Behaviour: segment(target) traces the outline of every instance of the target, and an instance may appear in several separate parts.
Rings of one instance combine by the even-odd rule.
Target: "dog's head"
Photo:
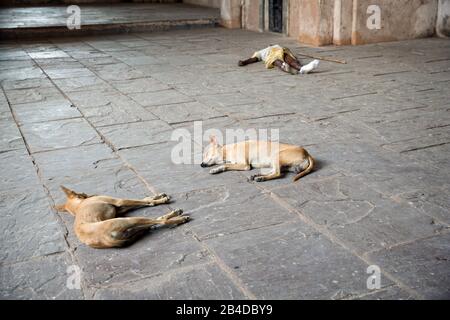
[[[72,212],[74,212],[73,208],[75,208],[81,201],[90,197],[92,197],[92,195],[88,195],[84,193],[79,193],[69,189],[61,185],[60,187],[66,195],[67,197],[66,203],[61,205],[57,205],[55,209],[62,211],[67,211],[72,214],[75,214]]]
[[[224,162],[223,155],[223,146],[222,146],[217,142],[217,138],[214,136],[210,136],[210,142],[205,149],[202,160],[201,167],[207,167],[212,166],[217,164],[221,164]]]

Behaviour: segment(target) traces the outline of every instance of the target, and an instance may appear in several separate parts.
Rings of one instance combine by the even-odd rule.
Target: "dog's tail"
[[[307,158],[309,163],[307,168],[301,172],[294,176],[293,181],[294,182],[301,178],[302,177],[306,175],[312,171],[314,166],[314,159],[308,154]]]

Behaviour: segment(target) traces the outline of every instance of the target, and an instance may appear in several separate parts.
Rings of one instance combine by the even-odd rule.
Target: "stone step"
[[[219,23],[220,13],[218,9],[208,8],[177,3],[169,4],[132,4],[99,5],[80,5],[81,19],[80,28],[68,29],[67,20],[70,15],[67,11],[67,6],[51,6],[4,8],[0,8],[0,39],[9,39],[38,38],[68,36],[112,34],[135,32],[146,32],[179,29],[204,28],[216,27]]]

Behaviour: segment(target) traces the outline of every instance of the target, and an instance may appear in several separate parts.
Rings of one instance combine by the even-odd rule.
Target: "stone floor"
[[[114,36],[10,42],[0,44],[0,104],[0,227],[0,298],[87,299],[124,298],[303,299],[413,299],[450,298],[450,115],[449,111],[450,41],[437,38],[351,47],[308,48],[282,36],[216,28]],[[229,172],[213,176],[198,165],[176,165],[171,160],[171,152],[177,142],[170,139],[174,129],[183,128],[192,133],[194,120],[203,120],[203,129],[212,128],[279,128],[281,141],[304,145],[319,162],[316,171],[292,184],[291,176],[265,183],[246,182],[250,172]],[[170,205],[139,210],[132,215],[156,216],[173,208],[183,208],[194,220],[177,228],[155,230],[128,248],[97,250],[81,245],[73,233],[73,216],[53,211],[52,206],[64,200],[59,184],[88,193],[103,193],[123,197],[140,197],[162,191],[174,197]],[[348,60],[346,65],[323,61],[317,73],[295,77],[276,70],[265,70],[261,63],[239,68],[236,60],[251,55],[254,49],[273,43],[289,46],[294,52]],[[367,287],[369,265],[380,267],[381,289]],[[73,264],[81,269],[81,290],[66,284],[73,274]]]

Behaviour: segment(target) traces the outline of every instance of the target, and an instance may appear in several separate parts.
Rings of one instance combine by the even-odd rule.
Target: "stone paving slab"
[[[99,90],[108,89],[111,87],[109,84],[95,76],[82,76],[80,77],[72,78],[55,80],[54,82],[59,88],[65,92],[81,91],[90,90]]]
[[[11,118],[6,118],[4,119],[0,119],[0,129],[2,133],[0,140],[0,152],[19,149],[23,146],[23,142],[20,133],[18,129],[11,120]],[[8,114],[9,111],[4,111],[6,112],[2,114]]]
[[[66,198],[59,186],[62,185],[90,194],[97,194],[101,193],[114,195],[119,194],[123,197],[143,197],[149,195],[143,191],[142,183],[112,152],[105,144],[93,144],[93,145],[57,150],[46,152],[38,153],[34,155],[35,160],[40,169],[40,173],[45,185],[55,202],[60,203]]]
[[[3,92],[4,91],[0,92],[0,120],[9,119],[13,118],[12,117],[8,103],[8,102]]]
[[[420,162],[416,159],[408,158],[406,162],[401,154],[390,152],[382,148],[377,150],[372,146],[367,143],[362,142],[349,145],[342,143],[316,145],[310,149],[320,155],[319,159],[332,160],[332,163],[348,174],[360,178],[372,188],[384,194],[390,195],[394,195],[413,190],[419,186],[425,184],[429,186],[437,186],[448,185],[448,179],[446,179],[446,175],[442,175],[442,169],[438,170],[426,165],[426,162]],[[348,156],[351,153],[352,157]]]
[[[82,116],[77,109],[66,99],[54,99],[40,102],[35,102],[13,105],[13,111],[19,125],[24,125],[30,123],[36,123],[48,121],[69,119],[70,118],[77,118]]]
[[[416,208],[420,211],[432,217],[435,217],[438,221],[442,221],[449,224],[449,217],[448,213],[450,210],[450,205],[447,197],[449,189],[445,187],[437,187],[433,188],[423,189],[416,190],[402,194],[398,195],[398,198],[408,202],[408,203]]]
[[[168,275],[158,275],[122,285],[119,287],[112,287],[104,289],[99,289],[94,296],[94,299],[122,299],[126,300],[133,299],[175,300],[182,299],[196,300],[205,298],[223,300],[244,299],[245,297],[234,285],[230,280],[225,277],[220,269],[213,264],[205,264],[203,265],[197,265],[178,270]]]
[[[0,152],[0,170],[2,178],[2,183],[0,186],[0,191],[5,192],[12,190],[20,190],[27,186],[35,187],[38,185],[34,168],[26,151],[24,145],[21,150],[11,150],[7,152]]]
[[[75,254],[84,275],[83,280],[90,289],[88,293],[94,295],[96,290],[102,288],[106,288],[112,285],[122,284],[131,281],[141,280],[142,278],[158,276],[167,274],[168,275],[180,268],[199,265],[211,261],[208,253],[189,234],[185,234],[186,227],[182,226],[177,230],[173,229],[163,228],[153,230],[143,237],[140,241],[129,247],[119,249],[109,249],[98,251],[94,251],[85,246],[79,246]],[[154,212],[151,216],[155,217]]]
[[[448,107],[449,45],[445,39],[425,39],[363,46],[311,48],[279,35],[218,28],[94,37],[46,39],[0,43],[0,175],[0,217],[2,229],[0,264],[2,298],[87,299],[124,298],[178,298],[399,299],[448,298],[450,204]],[[178,228],[153,230],[138,242],[124,249],[94,250],[80,243],[73,231],[73,216],[54,212],[52,206],[65,200],[60,184],[83,192],[137,198],[164,191],[172,196],[171,204],[134,211],[129,215],[155,217],[179,207],[192,216],[192,221]],[[212,176],[197,163],[175,164],[171,154],[180,155],[180,138],[191,142],[186,154],[190,160],[198,159],[210,133],[209,129],[279,129],[281,141],[302,145],[316,158],[315,171],[293,184],[291,174],[265,183],[247,182],[247,177],[258,172],[227,172]],[[302,77],[267,69],[260,63],[238,68],[237,61],[272,42],[290,47],[294,52],[348,60],[345,65],[322,61],[317,72]],[[82,268],[81,290],[67,290],[67,268],[71,264]],[[368,265],[379,265],[381,272],[381,288],[375,291],[366,287]],[[202,142],[194,134],[194,121],[202,120]]]
[[[62,96],[56,88],[52,87],[40,87],[38,88],[32,88],[28,89],[28,88],[17,90],[7,90],[6,95],[8,99],[11,104],[19,104],[35,102],[41,102],[50,99],[62,98]]]
[[[364,295],[360,296],[357,300],[412,300],[415,298],[409,294],[409,293],[397,286],[392,286],[381,290],[378,290],[374,292]]]
[[[174,164],[171,160],[171,153],[176,143],[171,142],[121,150],[119,152],[122,158],[134,168],[138,168],[139,174],[147,180],[145,181],[151,181],[151,185],[158,191],[172,194],[176,194],[184,192],[235,183],[242,180],[242,176],[236,173],[229,175],[225,175],[218,179],[208,173],[208,170],[200,167],[200,165],[178,164]]]
[[[130,94],[131,98],[139,103],[145,107],[172,104],[177,104],[181,103],[190,102],[194,100],[186,95],[180,93],[175,90],[169,89],[171,90],[165,90],[153,92],[140,93]]]
[[[186,95],[191,96],[199,96],[207,94],[231,93],[238,91],[237,86],[221,86],[214,83],[208,80],[200,82],[182,83],[173,85],[173,87],[180,92]]]
[[[449,280],[449,276],[448,271],[450,266],[449,251],[449,234],[446,234],[433,237],[394,248],[390,250],[384,250],[371,254],[371,259],[381,267],[387,270],[393,274],[409,287],[420,292],[423,297],[427,299],[450,299],[450,290],[448,286]],[[418,273],[422,276],[417,277]]]
[[[258,299],[341,299],[353,295],[357,295],[367,292],[365,274],[367,266],[364,262],[332,243],[300,222],[247,231],[239,237],[232,236],[215,238],[206,241],[213,249],[234,271],[242,280],[244,284]],[[390,285],[389,281],[383,285]]]
[[[82,109],[86,108],[107,106],[109,104],[118,104],[125,107],[134,101],[130,98],[121,94],[116,90],[112,89],[110,90],[94,91],[72,92],[67,93],[67,95],[70,99],[77,107]]]
[[[112,102],[102,106],[86,108],[79,108],[82,110],[83,114],[88,120],[92,124],[97,127],[111,126],[112,125],[153,120],[159,120],[156,116],[151,113],[146,111],[143,107],[132,100],[129,100],[125,103],[117,102]]]
[[[22,263],[10,265],[2,265],[0,272],[0,296],[4,299],[24,299],[43,299],[50,300],[61,299],[65,300],[80,299],[84,298],[81,291],[68,289],[67,285],[67,268],[72,265],[70,257],[65,253],[55,255],[45,256],[41,258]]]
[[[55,218],[55,215],[49,207],[49,203],[47,195],[43,191],[42,186],[37,184],[12,192],[1,191],[0,209],[1,215],[0,219],[2,231],[0,245],[0,263],[5,264],[15,263],[38,257],[64,252],[67,248],[63,235],[63,230],[58,222]]]
[[[49,199],[40,181],[33,165],[23,145],[22,150],[11,151],[0,153],[0,164],[2,180],[0,187],[0,248],[0,296],[4,299],[81,299],[83,294],[79,291],[71,291],[66,288],[66,267],[71,264],[67,251],[67,244],[64,237],[64,230],[51,207]]]
[[[139,78],[137,79],[125,80],[112,82],[112,85],[123,94],[140,93],[156,91],[159,91],[170,88],[168,86],[152,78]]]
[[[130,66],[124,63],[119,63],[115,64],[102,64],[91,67],[92,71],[88,71],[91,73],[95,73],[101,78],[108,81],[125,80],[130,80],[138,78],[141,78],[145,76],[141,71],[137,70]]]
[[[64,79],[76,77],[94,77],[95,75],[93,72],[86,68],[67,68],[63,69],[55,67],[51,68],[46,68],[44,69],[50,79],[55,80],[60,79]]]
[[[0,74],[0,80],[23,80],[35,78],[40,78],[44,77],[44,75],[42,71],[43,70],[38,67],[34,66],[29,67],[29,66],[25,67],[7,69]]]
[[[152,114],[154,114],[160,119],[170,124],[177,124],[185,122],[189,122],[202,120],[206,120],[214,118],[220,117],[224,114],[216,109],[208,108],[207,109],[206,105],[196,101],[197,102],[193,102],[179,103],[167,105],[154,106],[147,108]]]
[[[32,79],[16,80],[4,80],[3,83],[3,87],[6,91],[10,90],[21,89],[45,88],[52,88],[53,86],[50,80],[46,78],[30,78]]]
[[[244,182],[241,182],[205,189],[191,191],[176,195],[174,206],[182,204],[186,211],[190,212],[193,220],[189,225],[190,228],[201,240],[239,233],[249,230],[290,222],[294,223],[296,219],[296,215],[289,212],[279,204],[270,201],[270,197],[260,190],[253,188]]]
[[[46,151],[60,148],[64,148],[97,143],[101,141],[96,133],[88,124],[84,119],[69,119],[67,120],[61,120],[39,123],[26,124],[22,127],[22,131],[27,140],[31,152],[35,152]]]
[[[326,228],[349,246],[362,253],[392,246],[397,243],[408,242],[417,237],[424,238],[435,234],[446,229],[446,226],[435,222],[432,218],[421,213],[405,203],[397,203],[360,183],[355,186],[353,178],[343,177],[310,183],[296,184],[287,188],[279,188],[272,191],[316,223]]]
[[[99,128],[100,133],[118,149],[128,148],[152,144],[165,142],[169,140],[173,129],[166,123],[158,119],[155,120],[114,125]]]

